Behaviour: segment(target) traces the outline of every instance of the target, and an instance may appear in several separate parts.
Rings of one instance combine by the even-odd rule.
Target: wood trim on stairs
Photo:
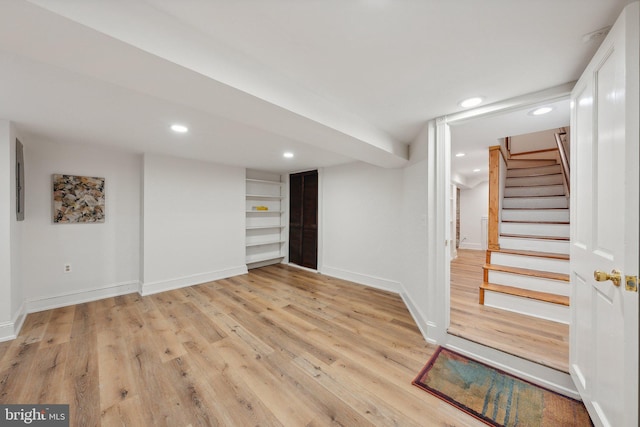
[[[500,196],[500,164],[501,148],[500,145],[489,147],[489,189],[488,236],[488,249],[499,249],[499,218]]]
[[[525,184],[519,184],[515,185],[511,184],[507,184],[509,179],[510,180],[511,180],[519,178],[538,178],[536,177],[525,176],[523,177],[508,177],[507,179],[507,183],[505,183],[505,188],[521,188],[526,187],[543,186],[547,186],[564,185],[562,184],[553,183],[547,184],[539,184],[535,185]],[[552,174],[540,175],[540,177],[557,175],[561,177],[562,177],[562,173],[554,173],[556,174]]]
[[[516,267],[506,266],[491,264],[485,264],[482,268],[486,271],[493,271],[502,272],[527,276],[547,279],[560,281],[569,282],[569,275],[565,274],[552,272],[535,270]]]
[[[484,305],[484,294],[486,290],[496,292],[522,297],[559,305],[569,306],[570,302],[570,298],[568,296],[564,296],[547,293],[508,286],[494,284],[485,282],[480,285],[479,292],[480,303]]]
[[[551,165],[529,167],[509,168],[508,171],[514,170],[521,171],[528,169],[533,169],[530,171],[525,171],[529,173],[527,174],[523,175],[509,176],[507,173],[507,178],[526,177],[527,177],[545,176],[549,174],[543,171],[537,171],[536,173],[536,169],[537,169],[556,166],[561,166],[556,164],[555,165]]]
[[[503,233],[499,235],[502,237],[523,238],[537,239],[544,240],[569,241],[570,237],[554,236],[531,235],[513,234],[507,234]]]
[[[524,159],[513,159],[515,157],[526,155],[543,153],[546,152],[558,151],[558,148],[549,148],[547,149],[543,149],[531,151],[516,153],[511,153],[510,155],[512,159],[515,160],[526,160]],[[525,159],[528,160],[538,160],[536,159]],[[549,159],[539,159],[542,160],[551,160]]]
[[[569,260],[570,258],[568,254],[563,254],[546,252],[532,251],[523,250],[507,249],[501,248],[492,252],[498,252],[508,254],[538,257],[556,259],[565,260]],[[487,264],[490,264],[490,256],[487,256]]]
[[[530,198],[528,199],[535,198],[539,198],[560,197],[566,197],[565,195],[561,194],[557,194],[555,195],[533,195],[513,196],[506,196],[502,199],[504,200],[509,199],[515,199]],[[521,209],[519,208],[513,208],[516,209]],[[565,209],[567,208],[562,208]]]
[[[514,208],[503,207],[502,210],[565,210],[569,209],[565,207],[560,207],[556,208],[548,207],[541,208],[537,207],[512,207]]]
[[[543,221],[521,220],[503,220],[500,222],[505,223],[511,223],[532,224],[541,224],[550,225],[554,224],[559,225],[568,225],[571,223],[567,221]]]

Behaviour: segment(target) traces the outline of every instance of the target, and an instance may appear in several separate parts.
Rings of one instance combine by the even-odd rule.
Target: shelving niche
[[[281,262],[285,256],[285,226],[283,221],[284,207],[284,184],[281,180],[280,175],[257,171],[247,170],[246,185],[246,264],[249,269]]]

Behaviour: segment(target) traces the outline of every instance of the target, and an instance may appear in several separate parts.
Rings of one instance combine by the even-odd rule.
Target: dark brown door
[[[289,262],[312,269],[317,269],[317,254],[318,228],[317,224],[318,212],[318,174],[316,170],[290,175],[290,212],[289,235]]]

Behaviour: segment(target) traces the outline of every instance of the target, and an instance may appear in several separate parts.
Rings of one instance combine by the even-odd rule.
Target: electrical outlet
[[[64,273],[70,273],[72,271],[71,264],[65,264],[64,267]]]

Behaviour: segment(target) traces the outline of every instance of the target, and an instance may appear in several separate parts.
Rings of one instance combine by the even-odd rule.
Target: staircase
[[[507,172],[502,202],[499,241],[499,249],[491,249],[487,251],[483,282],[480,287],[480,303],[490,306],[569,324],[569,212],[568,195],[564,183],[562,166],[555,160],[548,159],[540,160],[533,159],[521,160],[510,159],[507,163]]]

